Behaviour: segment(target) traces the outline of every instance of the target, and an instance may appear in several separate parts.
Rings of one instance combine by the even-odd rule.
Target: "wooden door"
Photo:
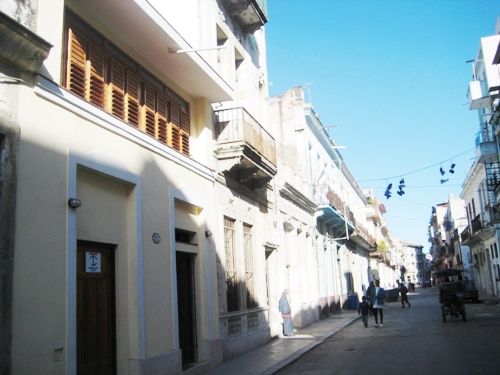
[[[77,375],[116,375],[116,338],[115,297],[114,246],[102,244],[83,242],[79,241],[77,250]]]
[[[179,342],[182,353],[182,365],[183,369],[189,368],[196,360],[196,325],[194,275],[194,255],[178,251],[176,256],[178,309],[178,316]]]

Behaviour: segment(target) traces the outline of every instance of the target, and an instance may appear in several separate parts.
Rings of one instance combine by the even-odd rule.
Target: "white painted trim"
[[[177,252],[175,237],[175,199],[197,206],[203,209],[200,215],[199,224],[203,229],[203,237],[206,226],[206,218],[203,212],[207,205],[206,198],[203,197],[203,192],[186,189],[181,190],[176,188],[169,188],[169,206],[168,219],[171,224],[169,229],[170,233],[171,265],[171,272],[172,298],[171,302],[172,310],[172,324],[174,336],[174,349],[180,349],[178,328],[178,316],[177,283],[176,260],[176,250]],[[204,266],[206,275],[205,284],[207,294],[206,298],[209,307],[211,302],[210,261],[209,253],[206,241],[204,249],[206,257],[206,261]],[[208,307],[207,316],[207,321],[210,322],[212,318],[212,310]],[[208,329],[209,337],[211,337],[212,327],[208,323]]]
[[[182,154],[171,148],[160,143],[151,137],[139,130],[131,126],[69,92],[43,76],[39,76],[38,84],[34,90],[37,95],[77,115],[90,122],[146,148],[150,151],[155,153],[211,181],[215,181],[216,173],[214,170]]]
[[[68,159],[68,195],[67,199],[76,197],[77,189],[77,170],[79,165],[134,185],[136,220],[136,271],[137,277],[136,284],[137,291],[138,341],[138,355],[140,359],[145,359],[145,324],[144,301],[144,273],[142,239],[142,185],[140,176],[126,171],[115,165],[107,164],[91,156],[84,156],[70,152]],[[68,208],[67,247],[68,251],[66,269],[67,284],[66,319],[67,324],[66,331],[66,374],[77,374],[77,354],[76,345],[77,341],[76,300],[77,295],[76,272],[77,233],[76,210]]]

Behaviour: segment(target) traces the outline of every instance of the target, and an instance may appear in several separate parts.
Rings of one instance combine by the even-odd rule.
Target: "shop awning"
[[[355,229],[353,225],[338,211],[334,208],[329,205],[327,206],[320,206],[316,214],[317,218],[317,223],[319,232],[323,234],[329,233],[333,238],[342,239],[347,239],[353,233]]]

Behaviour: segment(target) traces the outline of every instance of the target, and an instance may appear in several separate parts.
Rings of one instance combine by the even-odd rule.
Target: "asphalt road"
[[[278,374],[322,375],[327,374],[371,375],[406,374],[442,375],[500,374],[500,305],[494,305],[466,303],[467,321],[463,322],[459,317],[443,323],[436,288],[417,289],[415,293],[410,293],[411,308],[402,309],[399,302],[386,303],[383,328],[375,328],[373,317],[369,318],[369,326],[365,329],[360,319],[342,330],[311,351],[281,370]]]

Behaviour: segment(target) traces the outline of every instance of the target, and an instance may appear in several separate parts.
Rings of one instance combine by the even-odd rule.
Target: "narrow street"
[[[437,293],[438,289],[434,288],[418,289],[409,296],[411,308],[402,309],[399,302],[386,303],[383,328],[375,328],[373,317],[370,317],[368,328],[364,328],[361,319],[355,322],[294,362],[281,370],[278,374],[445,374],[496,374],[500,373],[498,340],[500,336],[500,305],[478,304],[466,303],[467,321],[463,322],[459,317],[443,323]]]

